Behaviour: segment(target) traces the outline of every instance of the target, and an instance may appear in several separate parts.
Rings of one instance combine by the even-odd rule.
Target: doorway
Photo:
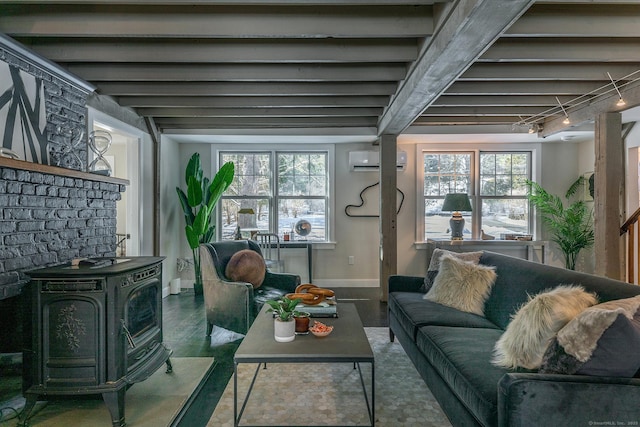
[[[90,108],[89,115],[89,132],[96,131],[107,132],[111,140],[109,147],[103,154],[103,158],[107,161],[111,168],[110,176],[129,180],[129,184],[122,196],[121,200],[116,202],[117,217],[116,228],[117,245],[116,256],[140,256],[139,234],[141,217],[141,210],[139,193],[140,183],[140,142],[142,137],[137,129],[129,129],[128,125],[122,123],[113,118]],[[90,163],[96,158],[97,154],[90,149],[88,153]]]

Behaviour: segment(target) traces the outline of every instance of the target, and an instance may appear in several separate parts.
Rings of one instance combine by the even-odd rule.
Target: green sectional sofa
[[[446,414],[454,426],[587,426],[613,422],[607,425],[637,425],[640,420],[640,378],[555,374],[540,373],[536,370],[500,368],[491,362],[495,346],[518,309],[529,300],[530,296],[561,285],[581,285],[586,291],[595,293],[600,302],[630,298],[640,294],[640,286],[532,262],[491,252],[482,252],[479,263],[484,266],[494,266],[497,276],[484,305],[484,316],[461,311],[423,298],[428,290],[423,277],[393,276],[389,279],[389,298],[388,302],[390,337],[392,341],[397,338]]]

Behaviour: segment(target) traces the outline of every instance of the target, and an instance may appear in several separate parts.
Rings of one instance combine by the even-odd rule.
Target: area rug
[[[164,427],[172,425],[174,421],[180,414],[182,408],[194,392],[212,371],[214,359],[201,357],[185,358],[172,358],[173,373],[166,374],[164,365],[145,381],[135,384],[126,391],[125,398],[125,420],[128,427]],[[112,427],[111,418],[108,410],[101,398],[86,400],[56,400],[48,402],[46,406],[29,419],[29,426],[34,427]]]
[[[358,372],[351,364],[271,364],[265,369],[261,369],[239,425],[276,425],[280,426],[307,425],[321,426],[326,425],[364,426],[370,423]],[[375,425],[382,427],[413,426],[430,427],[442,427],[451,425],[399,343],[389,343],[388,328],[364,328],[375,355]],[[206,427],[222,427],[233,426],[233,380],[232,376]],[[240,364],[238,390],[240,396],[245,396],[257,365],[251,364]],[[370,384],[371,372],[368,364],[361,364],[368,395],[371,396]]]

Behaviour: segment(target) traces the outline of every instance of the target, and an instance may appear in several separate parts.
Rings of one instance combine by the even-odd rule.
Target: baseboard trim
[[[329,288],[339,288],[343,287],[360,288],[379,288],[379,279],[319,279],[313,281],[313,284],[320,287]]]

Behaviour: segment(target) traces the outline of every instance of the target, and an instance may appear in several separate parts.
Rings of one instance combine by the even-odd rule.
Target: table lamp
[[[449,211],[453,212],[450,222],[451,234],[451,240],[463,240],[463,233],[465,221],[460,212],[469,212],[473,210],[470,203],[469,196],[465,193],[450,193],[445,196],[444,202],[442,207],[442,211]]]

